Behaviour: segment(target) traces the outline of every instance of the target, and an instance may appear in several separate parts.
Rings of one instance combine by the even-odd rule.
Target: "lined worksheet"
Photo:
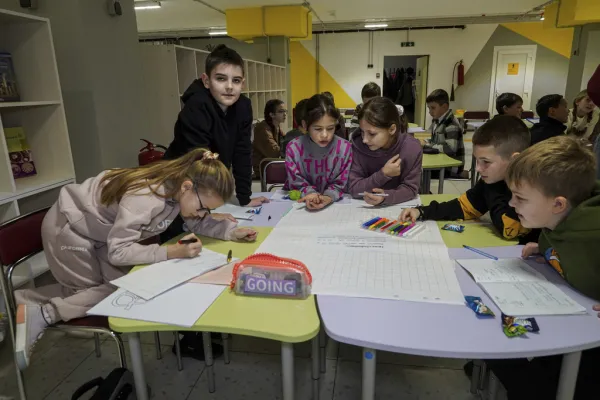
[[[349,207],[332,206],[318,213],[295,209],[289,212],[259,247],[258,252],[268,252],[279,256],[297,259],[305,263],[313,276],[312,293],[321,294],[431,302],[464,305],[464,298],[454,272],[454,264],[450,259],[436,224],[427,221],[425,231],[413,239],[405,239],[360,229],[360,223],[376,216],[395,218],[401,211],[400,207],[379,208],[365,207],[363,202],[355,202]]]
[[[513,316],[560,315],[586,313],[585,308],[574,301],[555,285],[547,280],[544,276],[522,260],[514,258],[497,260],[480,259],[456,260],[462,267],[469,272],[476,282],[482,287],[503,313]]]

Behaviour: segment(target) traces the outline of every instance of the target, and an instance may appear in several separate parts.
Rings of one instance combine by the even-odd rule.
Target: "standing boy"
[[[536,111],[540,119],[531,129],[531,146],[549,138],[565,134],[567,120],[569,117],[569,111],[567,102],[565,98],[558,94],[552,94],[541,97],[536,105]]]
[[[432,124],[429,129],[431,133],[431,138],[422,143],[425,148],[433,148],[465,164],[465,151],[463,137],[463,128],[457,119],[454,115],[453,111],[449,106],[449,95],[445,90],[437,89],[432,92],[426,99],[427,106],[430,114],[433,119]],[[463,170],[463,166],[449,168],[449,176],[456,176],[461,174]]]
[[[244,83],[244,61],[238,53],[224,45],[218,45],[208,56],[205,63],[205,73],[191,84],[180,99],[185,103],[179,115],[174,128],[174,138],[164,156],[168,159],[177,158],[195,148],[203,147],[219,154],[219,159],[229,168],[233,168],[237,197],[240,205],[257,206],[266,201],[264,197],[250,200],[251,192],[252,174],[251,143],[252,109],[250,100],[241,94]]]
[[[528,147],[530,140],[529,129],[520,119],[510,116],[498,116],[488,121],[476,131],[473,137],[473,150],[477,163],[476,170],[480,173],[481,178],[476,185],[458,198],[447,202],[439,203],[433,200],[430,205],[412,209],[405,209],[400,216],[401,221],[423,219],[437,220],[476,219],[489,212],[493,224],[505,239],[513,239],[527,236],[527,240],[537,239],[536,233],[522,226],[515,211],[509,204],[512,195],[505,181],[506,170],[512,158]]]

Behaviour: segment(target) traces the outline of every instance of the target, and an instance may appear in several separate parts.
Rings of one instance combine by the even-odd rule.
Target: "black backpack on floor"
[[[131,372],[124,368],[116,368],[106,378],[98,377],[87,382],[77,389],[70,400],[77,400],[86,393],[92,389],[97,388],[89,400],[137,400],[133,376]]]

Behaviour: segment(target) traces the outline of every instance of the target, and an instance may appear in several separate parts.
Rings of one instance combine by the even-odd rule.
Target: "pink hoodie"
[[[97,249],[107,245],[108,263],[117,266],[127,266],[158,262],[167,260],[167,250],[165,246],[153,245],[140,245],[138,241],[160,234],[166,229],[180,212],[179,203],[173,200],[161,198],[152,193],[149,188],[125,195],[120,202],[105,206],[100,203],[101,190],[100,183],[105,172],[97,176],[86,180],[80,184],[67,185],[61,189],[58,200],[59,211],[66,217],[71,229],[78,234],[94,242]],[[189,231],[199,234],[225,240],[231,240],[231,234],[237,224],[230,221],[217,221],[208,216],[203,219],[184,219]],[[156,192],[164,194],[164,187],[159,187]]]

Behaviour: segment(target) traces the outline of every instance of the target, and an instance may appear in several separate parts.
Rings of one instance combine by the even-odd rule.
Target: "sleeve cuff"
[[[167,246],[158,246],[157,244],[158,249],[156,249],[155,254],[155,261],[153,262],[160,262],[165,261],[168,259],[167,250]]]
[[[325,190],[325,192],[323,194],[332,198],[334,202],[339,200],[340,199],[342,195],[337,191],[329,189],[327,190]]]
[[[378,185],[380,189],[386,183],[392,179],[391,177],[387,177],[382,171],[383,170],[380,170],[374,174],[374,179],[373,179],[377,187]]]

